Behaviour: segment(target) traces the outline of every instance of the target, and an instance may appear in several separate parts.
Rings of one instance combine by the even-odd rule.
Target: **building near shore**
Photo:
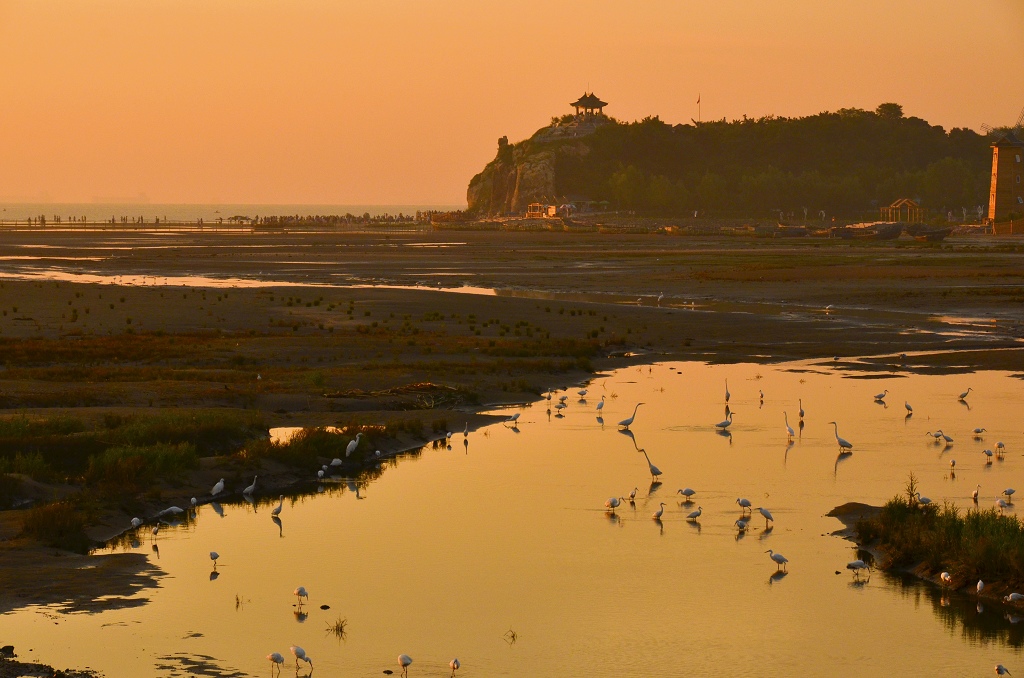
[[[1005,132],[992,142],[992,168],[988,216],[988,222],[994,223],[1024,216],[1024,159],[1024,143],[1012,132]]]

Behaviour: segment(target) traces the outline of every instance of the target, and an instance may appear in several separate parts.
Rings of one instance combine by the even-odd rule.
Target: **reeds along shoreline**
[[[1024,522],[1015,515],[1002,515],[996,508],[984,510],[973,508],[966,511],[952,504],[920,506],[913,495],[917,482],[912,478],[907,487],[907,495],[894,496],[877,515],[856,522],[856,530],[860,544],[877,546],[889,559],[886,568],[924,568],[924,574],[946,571],[950,573],[956,588],[981,580],[995,589],[1019,590],[1024,587]]]

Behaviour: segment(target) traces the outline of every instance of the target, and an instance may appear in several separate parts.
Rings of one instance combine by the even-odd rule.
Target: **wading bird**
[[[980,484],[978,484],[975,489],[972,493],[972,499],[974,503],[978,503],[980,488]]]
[[[972,388],[969,387],[967,391],[964,392],[959,395],[958,400],[962,400],[961,401],[965,400],[968,396],[972,389]]]
[[[784,416],[785,426],[789,440],[793,438],[795,434],[795,432],[792,428],[788,423],[788,413],[784,412]]]
[[[290,649],[291,652],[295,658],[296,669],[298,669],[298,662],[301,660],[307,662],[312,669],[313,663],[310,657],[306,653],[304,649],[298,646],[291,646]]]
[[[691,497],[695,494],[694,490],[690,488],[678,489],[676,493],[683,495],[685,499],[684,499],[688,504],[691,500]]]
[[[733,413],[729,412],[726,419],[714,425],[717,429],[724,430],[728,428],[731,424],[733,419]]]
[[[941,573],[939,577],[942,583],[947,586],[951,586],[952,582],[952,578],[950,574],[945,571]]]
[[[910,405],[908,401],[905,401],[905,409],[907,410],[908,414],[908,415],[913,413],[913,409],[911,405]]]
[[[942,431],[938,430],[934,432],[928,431],[930,432],[926,432],[926,435],[930,435],[934,438],[937,443],[942,436]]]
[[[846,568],[854,572],[855,577],[859,578],[860,571],[864,569],[869,569],[867,564],[862,560],[858,559],[850,562],[846,566]]]
[[[833,424],[834,428],[834,433],[835,437],[840,449],[840,452],[852,451],[853,444],[838,435],[838,429],[837,422],[833,421],[828,423]]]
[[[605,501],[605,506],[610,512],[614,513],[616,508],[620,505],[620,498],[616,497],[612,497]]]
[[[1003,597],[1004,602],[1008,603],[1012,602],[1016,603],[1019,602],[1024,601],[1024,595],[1019,593],[1013,592],[1008,595]]]
[[[344,464],[343,460],[339,458],[333,458],[329,465],[332,467],[338,467]]]
[[[522,413],[515,413],[506,419],[505,424],[509,423],[516,424],[521,414]]]
[[[267,655],[266,659],[272,663],[272,675],[273,675],[275,667],[279,675],[280,673],[280,667],[284,662],[284,656],[278,652],[274,652]]]
[[[638,491],[638,487],[634,487],[634,489],[630,492],[628,497],[630,502],[634,502],[636,495]]]
[[[996,675],[1011,675],[1009,670],[1001,664],[997,664],[994,669]]]
[[[138,527],[142,525],[143,521],[139,518],[138,517],[134,517],[131,521],[131,526],[133,529],[137,529]]]
[[[1000,514],[1005,509],[1009,507],[1009,505],[1006,501],[1002,499],[998,499],[996,502],[997,507],[1000,509]]]
[[[219,494],[224,491],[225,483],[224,479],[222,478],[215,484],[211,491],[211,496],[215,496]]]
[[[1015,492],[1015,489],[1011,488],[1008,488],[1004,490],[1002,494],[1004,494],[1011,503],[1012,501],[1012,496]]]
[[[409,665],[413,662],[412,658],[405,654],[400,654],[398,657],[398,661],[399,665],[402,669],[402,675],[407,675]]]
[[[886,390],[885,390],[881,393],[875,394],[874,399],[876,401],[883,401],[886,396],[888,392],[887,388]]]
[[[772,514],[766,509],[762,507],[758,507],[757,509],[761,515],[765,518],[766,522],[766,530],[768,527],[768,522],[770,521],[774,522]]]
[[[918,503],[923,506],[926,506],[932,503],[932,500],[930,498],[921,496],[920,492],[916,492],[915,495]]]
[[[645,404],[641,402],[636,405],[634,409],[633,415],[628,418],[623,420],[618,423],[618,426],[628,429],[634,422],[637,411],[639,406]]]
[[[987,462],[989,464],[993,463],[992,462],[993,453],[991,449],[985,449],[981,452],[988,457]]]
[[[698,506],[696,510],[688,514],[686,519],[691,522],[695,522],[699,519],[702,514],[702,507]]]
[[[652,480],[656,480],[662,473],[660,469],[651,463],[649,457],[644,449],[640,449],[644,454],[648,464],[650,472],[652,476]]]
[[[273,508],[271,512],[272,516],[279,516],[283,507],[283,495],[280,496],[278,507]]]
[[[734,522],[734,524],[737,528],[739,532],[744,532],[747,530],[748,524],[747,522],[741,519],[739,519]]]
[[[256,481],[258,476],[254,476],[254,479],[252,484],[244,488],[243,495],[252,495],[256,488]]]
[[[350,441],[346,448],[346,457],[350,456],[358,447],[360,442],[363,435],[360,431],[354,440]]]
[[[737,498],[736,503],[741,507],[741,511],[745,512],[751,509],[752,504],[748,499],[744,498]]]
[[[777,569],[785,569],[788,559],[779,553],[775,553],[772,549],[766,551],[770,556],[770,557],[777,565]]]
[[[996,446],[997,454],[1001,455],[1004,454],[1005,450],[1005,444],[1001,441],[997,441]]]
[[[449,666],[452,670],[452,677],[454,677],[455,673],[461,666],[460,662],[459,662],[458,658],[455,658],[450,661]]]
[[[304,586],[300,586],[295,589],[293,593],[297,598],[298,602],[298,606],[301,607],[304,598],[308,603],[308,593]]]
[[[986,429],[982,427],[979,427],[972,430],[975,435],[979,435],[982,433],[986,432]]]
[[[665,504],[662,502],[660,505],[659,509],[652,514],[652,518],[656,520],[660,520],[664,513]]]
[[[985,586],[983,581],[979,579],[976,585],[976,590],[979,595],[983,592]]]
[[[587,389],[582,389],[577,391],[577,394],[581,397],[579,398],[583,398],[587,395],[588,391]]]
[[[214,569],[216,570],[217,566],[217,562],[219,558],[219,554],[215,551],[211,551],[209,554],[210,559],[212,560]]]
[[[601,400],[597,405],[595,410],[599,413],[603,411],[603,409],[605,401],[605,397],[606,396],[602,395]]]

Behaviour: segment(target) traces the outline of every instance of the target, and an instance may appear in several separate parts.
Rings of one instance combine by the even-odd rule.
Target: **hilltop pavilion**
[[[570,104],[576,111],[576,115],[584,114],[585,115],[603,115],[603,108],[609,104],[601,100],[592,93],[584,93],[577,101]]]

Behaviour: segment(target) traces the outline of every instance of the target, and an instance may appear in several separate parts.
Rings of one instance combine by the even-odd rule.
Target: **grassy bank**
[[[920,506],[915,499],[916,479],[911,475],[904,495],[894,496],[875,516],[861,520],[855,525],[860,544],[878,547],[890,560],[888,566],[894,568],[919,568],[925,576],[941,571],[949,571],[957,587],[980,580],[1018,590],[1024,586],[1024,523],[1016,515],[1003,515],[997,510],[962,509],[952,504]]]

